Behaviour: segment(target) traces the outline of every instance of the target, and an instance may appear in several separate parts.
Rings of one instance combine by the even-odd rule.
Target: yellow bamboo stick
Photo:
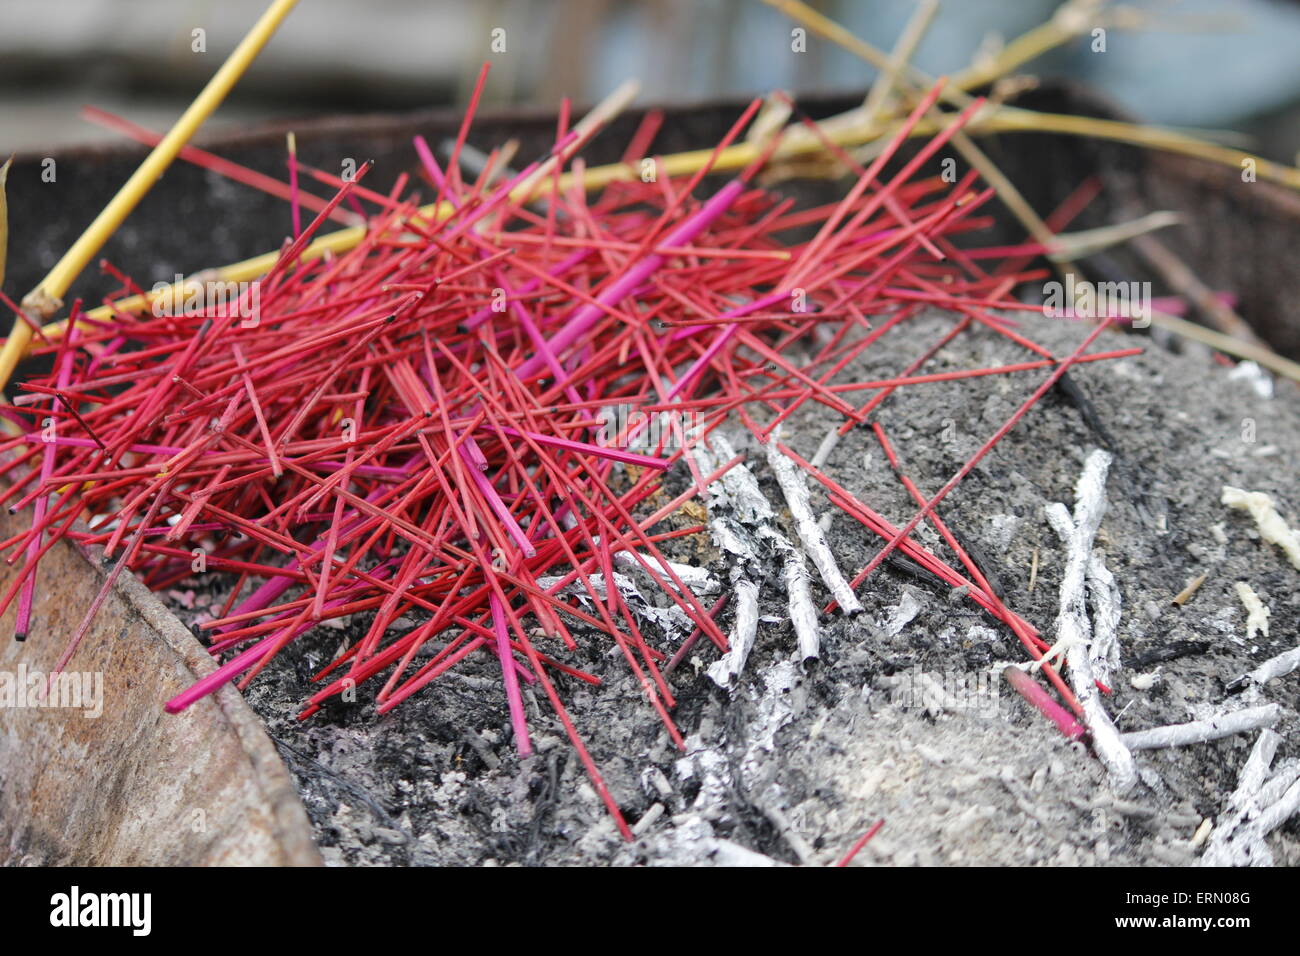
[[[898,81],[900,72],[908,66],[917,48],[927,32],[940,6],[940,0],[922,0],[918,4],[890,55],[886,70],[880,70],[862,106],[863,123],[873,122],[880,114]]]
[[[85,267],[163,173],[199,127],[222,101],[297,2],[293,0],[274,0],[268,8],[168,133],[149,154],[130,178],[37,287],[23,299],[23,308],[38,321],[46,321],[61,308],[63,296]],[[18,319],[0,353],[0,387],[6,386],[16,364],[27,349],[33,334],[30,326]]]
[[[1013,107],[1001,107],[986,125],[977,120],[974,125],[988,132],[1055,132],[1122,142],[1199,158],[1241,170],[1248,166],[1252,168],[1257,178],[1300,190],[1300,169],[1270,161],[1247,151],[1210,142],[1169,129],[1066,114],[1045,113]]]

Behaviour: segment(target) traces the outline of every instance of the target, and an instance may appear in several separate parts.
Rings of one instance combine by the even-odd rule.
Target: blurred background
[[[866,89],[874,74],[867,65],[811,35],[804,55],[791,53],[791,21],[757,0],[303,0],[206,129],[211,131],[326,114],[404,110],[462,103],[482,61],[493,62],[486,103],[553,107],[562,95],[591,103],[629,75],[642,80],[642,102],[692,102],[785,89],[797,92]],[[0,155],[117,138],[78,117],[83,104],[99,106],[157,130],[168,127],[264,8],[265,0],[4,0],[0,5]],[[1294,0],[1129,0],[1150,18],[1150,27],[1136,32],[1109,31],[1105,54],[1094,53],[1086,37],[1030,65],[1036,75],[1076,79],[1114,100],[1121,108],[1148,123],[1238,129],[1253,135],[1259,153],[1292,163],[1300,146],[1300,4]],[[934,74],[950,72],[1050,17],[1059,0],[946,0],[913,61]],[[914,7],[913,0],[821,0],[810,4],[879,47],[891,49]],[[492,51],[493,30],[504,30],[505,53]]]

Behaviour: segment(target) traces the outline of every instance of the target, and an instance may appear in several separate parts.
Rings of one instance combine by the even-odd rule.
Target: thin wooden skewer
[[[13,157],[0,164],[0,287],[2,287],[5,273],[7,250],[7,214],[6,183],[8,171]]]
[[[887,69],[881,71],[872,86],[862,108],[863,123],[873,123],[882,110],[899,79],[899,74],[909,63],[917,47],[925,35],[940,5],[940,0],[921,0],[891,53]]]

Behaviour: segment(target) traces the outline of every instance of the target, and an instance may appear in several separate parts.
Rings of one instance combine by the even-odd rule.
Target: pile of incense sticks
[[[1047,648],[1036,629],[1005,606],[934,508],[1072,364],[1135,353],[1088,351],[1106,323],[1080,327],[1080,348],[1061,357],[1034,343],[1015,320],[1036,311],[1011,298],[1035,247],[985,251],[952,241],[989,224],[973,173],[954,183],[916,175],[969,116],[969,110],[904,162],[896,152],[936,97],[927,95],[868,168],[862,168],[842,201],[807,209],[754,184],[762,159],[720,187],[706,162],[696,175],[619,182],[588,198],[575,160],[588,135],[561,123],[551,152],[515,173],[494,152],[479,175],[461,173],[469,114],[444,169],[418,139],[420,189],[435,191],[441,214],[422,213],[404,175],[387,194],[365,188],[364,167],[302,225],[296,167],[290,167],[294,230],[269,273],[214,304],[203,285],[142,313],[90,320],[75,306],[65,334],[37,343],[53,364],[2,411],[23,433],[3,443],[6,505],[31,515],[30,527],[0,545],[20,571],[2,601],[17,604],[19,637],[27,635],[39,559],[61,538],[103,547],[113,569],[61,658],[64,667],[118,576],[128,569],[159,590],[206,572],[229,584],[221,615],[203,624],[220,669],[166,704],[175,713],[237,677],[247,685],[274,657],[322,621],[361,614],[369,629],[322,671],[302,717],[367,680],[382,714],[472,655],[490,655],[500,666],[502,694],[519,754],[531,752],[523,683],[544,691],[612,815],[628,831],[563,704],[560,687],[599,680],[564,661],[582,642],[613,641],[677,746],[673,694],[660,666],[675,650],[610,585],[616,564],[641,570],[720,653],[728,637],[664,552],[664,541],[704,530],[665,521],[740,461],[740,455],[703,474],[691,451],[720,427],[748,429],[764,444],[783,420],[809,401],[836,411],[847,430],[872,431],[919,510],[893,523],[782,442],[779,449],[882,544],[851,582],[857,588],[895,548],[1012,628],[1035,659]],[[937,493],[928,496],[902,472],[883,423],[868,417],[894,391],[965,377],[1014,374],[1025,403]],[[951,311],[955,324],[941,339],[913,342],[915,359],[889,378],[855,382],[847,374],[882,336],[909,337],[909,319],[931,305]],[[973,328],[1006,336],[1027,353],[1016,365],[926,374],[921,368],[949,342]],[[301,252],[344,202],[368,222],[363,241],[343,254],[307,259]],[[934,525],[957,558],[950,562],[910,537],[922,520]],[[661,118],[651,113],[627,148],[638,164]],[[666,502],[661,485],[669,467],[687,475],[687,491]],[[717,146],[715,157],[753,122],[756,100]],[[1049,665],[1042,669],[1068,708],[1079,704]],[[601,411],[614,405],[639,412],[620,427]]]

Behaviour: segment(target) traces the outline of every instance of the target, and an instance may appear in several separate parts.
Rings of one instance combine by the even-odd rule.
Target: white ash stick
[[[1089,654],[1095,674],[1103,683],[1110,684],[1120,667],[1119,628],[1121,617],[1121,598],[1119,588],[1114,576],[1105,565],[1103,552],[1093,549],[1087,571],[1087,589],[1091,600],[1093,636]]]
[[[1111,776],[1113,790],[1121,795],[1130,791],[1137,785],[1137,772],[1132,754],[1105,709],[1094,677],[1085,641],[1069,648],[1067,657],[1073,689],[1083,708],[1085,722],[1091,732],[1094,749]]]
[[[743,669],[756,638],[759,613],[758,588],[752,581],[742,579],[735,581],[735,624],[729,638],[729,651],[707,669],[708,676],[721,687],[729,689]]]
[[[1291,758],[1281,762],[1275,769],[1273,776],[1261,787],[1257,802],[1262,806],[1269,806],[1281,799],[1289,787],[1300,778],[1300,761],[1295,758]]]
[[[713,864],[720,867],[753,868],[782,868],[790,865],[751,850],[730,840],[715,838],[708,843],[709,851]]]
[[[1065,650],[1071,683],[1084,712],[1084,720],[1091,732],[1094,749],[1110,775],[1114,790],[1121,795],[1137,785],[1137,771],[1132,755],[1106,712],[1096,685],[1090,653],[1090,627],[1085,608],[1085,583],[1092,556],[1092,544],[1106,509],[1105,482],[1112,456],[1101,450],[1094,450],[1087,458],[1075,491],[1076,500],[1073,519],[1063,504],[1051,503],[1044,509],[1049,522],[1060,537],[1067,552],[1066,567],[1061,586],[1056,632],[1057,644]]]
[[[685,640],[694,628],[694,623],[682,608],[674,604],[664,607],[659,607],[642,593],[633,579],[615,571],[613,577],[616,590],[633,613],[640,619],[654,623],[673,641]],[[598,599],[605,600],[609,594],[604,574],[597,572],[587,576],[591,588],[589,592],[581,581],[570,582],[562,591],[575,595],[585,604],[590,604],[593,591]],[[550,590],[563,579],[560,575],[540,577],[536,583],[545,590]]]
[[[742,463],[732,468],[722,479],[709,485],[709,528],[714,543],[728,559],[732,589],[736,610],[733,631],[729,638],[729,650],[707,670],[709,677],[724,688],[730,688],[745,664],[756,638],[758,619],[758,587],[747,575],[762,575],[764,571],[750,523],[765,527],[775,516],[747,466]],[[713,455],[704,446],[696,445],[693,452],[702,471],[711,471],[715,466]],[[734,449],[721,435],[714,439],[720,456],[726,459],[734,457]],[[720,505],[732,513],[726,515]]]
[[[709,488],[710,493],[730,506],[738,522],[750,526],[756,526],[771,522],[775,519],[775,513],[747,464],[743,462],[733,467]],[[735,449],[724,436],[714,435],[711,440],[717,448],[718,462],[725,461],[735,457]],[[717,465],[706,450],[698,445],[695,450],[698,457],[704,454],[706,466],[711,469]]]
[[[638,555],[644,563],[657,565],[666,583],[676,590],[676,585],[666,572],[669,568],[685,586],[697,595],[710,595],[720,593],[721,584],[706,567],[685,564],[645,554],[634,553],[630,550],[621,550],[613,553],[614,563],[634,571],[641,570],[645,567],[638,559]]]
[[[801,865],[808,866],[814,863],[816,854],[813,849],[792,824],[782,809],[774,803],[767,801],[759,802],[759,808],[794,852]]]
[[[1158,749],[1207,742],[1235,734],[1272,726],[1281,718],[1281,707],[1276,703],[1220,715],[1207,719],[1124,734],[1120,739],[1131,750]]]
[[[1228,806],[1233,809],[1240,809],[1247,806],[1256,799],[1268,776],[1281,738],[1275,731],[1265,728],[1260,734],[1239,775],[1238,786],[1229,799]]]
[[[839,569],[824,533],[812,513],[809,492],[805,476],[788,457],[780,452],[775,436],[768,444],[766,451],[769,464],[775,474],[793,518],[796,531],[805,551],[843,612],[852,614],[861,612],[863,607]]]
[[[730,687],[744,666],[755,639],[758,614],[758,586],[752,582],[765,580],[769,574],[772,552],[783,558],[789,613],[798,643],[799,660],[818,658],[820,651],[818,612],[811,595],[810,582],[804,555],[779,529],[774,511],[749,467],[740,463],[709,488],[711,499],[709,525],[715,544],[731,558],[731,577],[738,599],[736,633],[731,650],[708,670],[711,678],[721,686]],[[713,438],[722,459],[734,458],[734,450],[724,437]],[[698,447],[694,450],[707,471],[714,466],[708,450]],[[730,514],[721,513],[714,505],[725,504]],[[778,456],[792,468],[793,464],[782,455]],[[804,487],[805,507],[808,493]]]
[[[1220,820],[1211,834],[1201,861],[1201,865],[1247,865],[1256,861],[1271,860],[1271,852],[1263,842],[1257,828],[1248,826],[1249,820],[1258,814],[1260,792],[1269,773],[1281,737],[1274,732],[1266,728],[1260,734],[1239,775],[1237,788],[1229,798],[1227,807],[1229,812]]]
[[[1265,808],[1259,815],[1257,825],[1264,834],[1268,834],[1279,827],[1291,817],[1300,811],[1300,780],[1296,780],[1290,786],[1279,800]]]
[[[1223,818],[1212,833],[1200,862],[1204,866],[1268,866],[1273,864],[1273,854],[1264,839],[1267,835],[1300,810],[1300,764],[1284,762],[1265,783],[1281,737],[1266,728],[1261,733],[1239,776],[1239,785],[1228,801],[1229,814]]]
[[[1278,655],[1266,661],[1240,679],[1235,683],[1251,682],[1258,685],[1264,685],[1269,681],[1278,677],[1284,676],[1300,668],[1300,646]]]
[[[1300,783],[1300,760],[1291,758],[1281,762],[1270,779],[1263,785],[1255,802],[1257,814],[1254,821],[1262,838],[1284,823],[1300,809],[1297,805],[1297,787]]]
[[[838,445],[840,438],[838,427],[832,427],[823,438],[810,463],[820,470]]]
[[[817,609],[811,597],[810,580],[803,553],[797,549],[792,549],[785,562],[785,577],[789,603],[789,613],[798,642],[800,661],[819,658],[820,648],[820,634],[817,617]]]

